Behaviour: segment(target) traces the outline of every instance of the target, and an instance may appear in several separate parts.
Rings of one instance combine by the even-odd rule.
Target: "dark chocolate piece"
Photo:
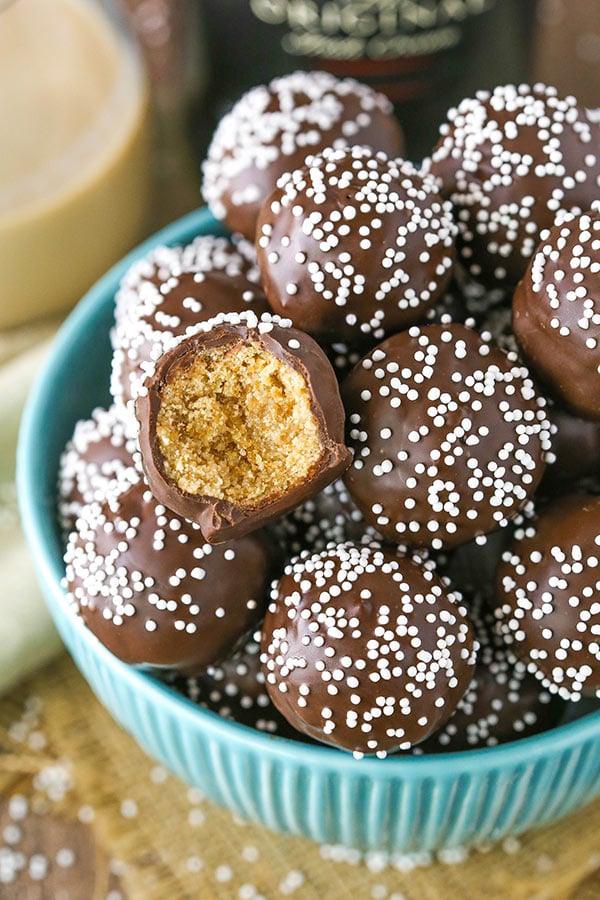
[[[536,520],[517,530],[511,546],[503,555],[497,578],[497,627],[507,645],[548,690],[567,700],[577,700],[584,694],[600,695],[600,605],[597,600],[600,571],[600,497],[572,495],[559,500],[542,512]]]
[[[231,231],[240,233],[254,242],[258,212],[264,200],[275,188],[280,176],[303,165],[306,156],[330,146],[338,147],[350,144],[363,144],[386,152],[392,157],[401,154],[403,147],[402,131],[393,114],[393,108],[387,97],[352,79],[339,79],[327,72],[297,72],[273,80],[269,85],[256,87],[245,94],[221,121],[213,137],[203,168],[203,195],[215,217],[225,221]]]
[[[199,527],[172,513],[154,499],[147,486],[141,480],[124,493],[112,493],[104,504],[95,502],[84,507],[68,542],[65,556],[68,599],[101,642],[120,659],[131,664],[173,668],[192,676],[229,655],[235,645],[257,625],[265,606],[272,569],[271,541],[262,531],[216,548],[203,542]]]
[[[541,477],[551,442],[545,399],[537,395],[526,367],[466,326],[457,324],[416,327],[391,337],[370,352],[349,376],[342,389],[348,420],[348,440],[356,455],[343,480],[364,517],[389,540],[414,546],[451,547],[505,526],[533,493]]]
[[[551,227],[558,210],[586,210],[597,197],[600,181],[600,125],[591,121],[573,96],[559,97],[555,88],[538,85],[500,86],[491,92],[481,91],[473,98],[464,100],[448,113],[448,122],[442,126],[440,140],[432,155],[431,170],[440,180],[442,194],[450,199],[455,207],[460,233],[459,247],[462,260],[474,277],[495,284],[515,285],[523,275],[540,239],[541,230]]]
[[[296,729],[318,740],[360,754],[384,755],[398,749],[407,749],[430,735],[449,718],[472,679],[476,647],[465,609],[434,572],[432,565],[386,551],[376,544],[362,546],[348,543],[330,546],[319,554],[304,553],[286,567],[283,577],[275,584],[263,627],[262,657],[267,689],[274,704]]]
[[[373,342],[425,318],[427,310],[442,296],[452,274],[455,252],[455,228],[449,204],[441,200],[435,180],[418,172],[411,164],[365,147],[354,146],[337,150],[329,148],[307,159],[304,166],[283,177],[261,209],[257,225],[257,256],[266,295],[275,312],[289,317],[295,326],[327,341]]]
[[[335,374],[323,351],[311,337],[270,316],[259,322],[251,313],[221,317],[200,325],[198,333],[179,342],[162,357],[136,403],[143,463],[153,494],[170,509],[200,524],[205,539],[214,542],[240,537],[286,512],[336,479],[350,465],[351,453],[344,445],[344,413]]]
[[[513,304],[513,329],[520,347],[531,368],[547,386],[552,395],[576,415],[595,420],[600,420],[600,213],[588,213],[581,215],[561,215],[552,229],[542,235],[542,241],[514,295]]]

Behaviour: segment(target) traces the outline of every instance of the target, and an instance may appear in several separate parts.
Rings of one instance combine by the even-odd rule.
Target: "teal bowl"
[[[122,261],[91,289],[61,328],[49,358],[31,394],[22,423],[18,454],[18,487],[23,524],[46,599],[58,629],[81,672],[103,704],[149,754],[188,783],[202,789],[210,798],[244,817],[277,829],[326,843],[397,854],[485,844],[548,823],[585,804],[600,793],[600,712],[530,738],[488,749],[415,758],[357,759],[330,748],[303,744],[257,732],[202,709],[143,672],[119,662],[71,613],[64,602],[62,548],[56,517],[56,487],[59,456],[78,418],[87,417],[95,405],[107,405],[110,361],[109,331],[113,315],[113,299],[121,277],[132,262],[156,244],[185,242],[198,234],[215,232],[218,226],[206,211],[200,209],[161,231]]]

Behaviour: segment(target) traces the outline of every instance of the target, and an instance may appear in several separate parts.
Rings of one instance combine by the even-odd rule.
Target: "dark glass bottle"
[[[203,0],[205,25],[211,61],[213,102],[206,125],[209,129],[246,88],[299,68],[319,68],[366,82],[388,94],[407,133],[409,154],[416,160],[429,151],[435,141],[438,126],[448,107],[478,89],[525,78],[527,21],[532,0]]]

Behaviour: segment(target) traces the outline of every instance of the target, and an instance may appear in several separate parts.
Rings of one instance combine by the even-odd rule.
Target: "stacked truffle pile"
[[[499,88],[452,109],[431,158],[418,168],[399,157],[403,138],[388,101],[366,87],[322,73],[296,73],[246,94],[220,124],[204,165],[204,195],[214,214],[236,233],[232,239],[200,235],[187,247],[157,248],[129,270],[116,297],[110,407],[79,423],[62,458],[59,488],[69,603],[98,638],[123,661],[146,667],[210,710],[264,731],[332,745],[360,756],[488,746],[555,726],[569,701],[600,694],[600,601],[596,600],[600,554],[600,498],[594,478],[600,459],[600,218],[592,205],[600,196],[600,129],[573,100],[544,87]]]

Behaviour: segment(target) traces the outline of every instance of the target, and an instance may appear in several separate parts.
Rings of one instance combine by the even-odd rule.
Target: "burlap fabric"
[[[350,897],[378,900],[496,900],[589,900],[600,897],[600,800],[557,824],[485,851],[447,855],[443,861],[420,858],[385,859],[375,854],[365,858],[337,847],[323,847],[243,822],[213,804],[156,765],[112,720],[95,698],[68,658],[62,657],[2,700],[0,711],[0,896],[5,900],[159,900],[251,900],[292,896],[298,900],[345,900]]]

